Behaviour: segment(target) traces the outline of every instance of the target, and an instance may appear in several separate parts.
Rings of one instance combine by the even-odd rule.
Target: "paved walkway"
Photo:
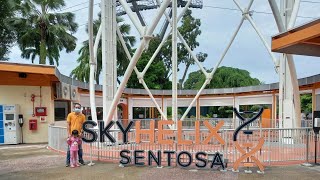
[[[305,167],[298,165],[282,167],[267,167],[265,173],[266,174],[258,174],[253,171],[255,173],[249,174],[245,174],[243,171],[239,173],[234,173],[230,171],[225,172],[221,172],[214,170],[203,170],[195,171],[191,169],[171,168],[164,168],[160,169],[153,167],[137,167],[133,166],[129,167],[121,168],[117,164],[98,162],[92,167],[86,165],[73,169],[64,167],[65,161],[65,157],[60,154],[51,151],[46,148],[46,145],[12,145],[8,146],[0,146],[0,179],[2,180],[7,179],[22,180],[37,179],[92,179],[96,180],[101,179],[142,179],[151,180],[176,179],[184,180],[189,179],[269,179],[286,179],[291,180],[316,179],[320,179],[320,166],[314,167]]]

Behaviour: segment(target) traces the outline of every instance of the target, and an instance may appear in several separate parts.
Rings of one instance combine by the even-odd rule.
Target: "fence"
[[[239,124],[241,124],[244,122],[237,120],[239,119],[227,118],[203,118],[199,119],[191,118],[186,118],[183,122],[183,126],[187,128],[191,128],[194,126],[194,122],[197,121],[202,121],[207,120],[213,124],[217,124],[220,121],[224,121],[224,125],[221,129],[232,129],[239,126]],[[280,123],[278,119],[261,119],[259,118],[258,120],[253,122],[249,124],[250,128],[261,128],[259,127],[266,128],[279,128],[279,123]],[[302,119],[301,122],[301,127],[312,127],[312,119]],[[151,121],[149,120],[153,120],[157,121],[162,119],[133,119],[132,121],[141,121],[141,126],[147,126],[147,124]],[[132,120],[125,120],[127,121],[131,121]]]
[[[177,143],[177,131],[173,131],[173,134],[167,134],[163,136],[163,138],[173,140],[173,144],[169,145],[153,144],[149,142],[149,135],[145,134],[140,134],[141,142],[136,144],[136,136],[134,128],[128,134],[128,143],[122,144],[122,134],[120,130],[116,129],[111,131],[112,136],[118,141],[116,143],[112,143],[105,137],[106,142],[95,142],[91,144],[84,143],[83,148],[85,156],[89,156],[90,150],[91,149],[95,159],[106,161],[120,161],[120,151],[126,149],[131,151],[136,150],[144,150],[144,156],[148,157],[147,151],[152,150],[155,154],[158,150],[162,151],[169,150],[178,152],[183,151],[189,151],[194,157],[197,152],[201,151],[209,154],[219,152],[223,154],[223,158],[227,160],[231,163],[235,162],[241,155],[234,147],[233,135],[234,131],[233,129],[221,129],[217,132],[225,142],[223,146],[216,138],[211,138],[208,144],[201,144],[181,145]],[[313,162],[315,157],[314,153],[315,145],[314,141],[315,136],[313,132],[312,128],[298,128],[286,129],[269,128],[265,129],[250,129],[254,133],[249,136],[244,134],[240,131],[238,135],[238,139],[239,145],[249,141],[256,145],[261,137],[265,141],[263,146],[255,155],[260,161],[267,165],[282,163],[293,161]],[[66,142],[67,133],[65,127],[60,127],[49,125],[49,147],[62,152],[65,152],[67,147]],[[182,139],[195,141],[195,129],[188,126],[188,128],[182,130]],[[201,125],[200,136],[200,142],[206,139],[210,132]],[[156,142],[158,138],[158,131],[154,130]],[[149,129],[147,122],[143,128]],[[175,162],[174,156],[171,162]],[[165,161],[166,157],[160,158]],[[319,135],[316,137],[319,142]],[[320,148],[319,143],[317,145],[318,149]],[[89,134],[85,134],[85,136],[90,136]],[[318,158],[320,157],[318,152]]]

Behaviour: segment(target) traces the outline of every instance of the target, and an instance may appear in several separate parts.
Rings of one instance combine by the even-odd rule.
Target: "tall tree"
[[[90,60],[89,45],[88,40],[87,40],[83,42],[83,46],[79,51],[80,56],[76,61],[80,64],[71,72],[70,76],[84,82],[89,82],[89,78],[90,66],[89,64]],[[126,55],[124,50],[120,42],[117,37],[117,76],[119,77],[124,75],[127,65],[128,67],[129,61]],[[128,35],[130,34],[130,29],[131,29],[130,25],[123,23],[123,19],[119,17],[117,17],[117,21],[120,26],[120,30],[123,36],[129,50],[130,52],[131,50],[131,46],[133,46],[135,42],[135,38],[136,37]],[[100,39],[97,54],[97,68],[96,75],[95,79],[97,84],[99,84],[99,79],[102,69],[102,44]],[[99,18],[93,22],[93,29],[94,39],[95,39],[101,22],[100,18],[101,14],[99,14]]]
[[[214,76],[210,83],[206,87],[207,89],[212,88],[224,88],[241,87],[262,84],[259,80],[251,77],[248,71],[230,67],[225,67],[223,66],[218,68],[214,75]],[[206,108],[208,109],[203,109],[204,116],[211,118],[215,114],[220,118],[232,118],[233,111],[231,106],[212,106]],[[199,70],[189,74],[188,78],[184,84],[184,89],[200,89],[206,79],[205,75]],[[250,106],[250,110],[256,111],[257,106]],[[242,111],[244,109],[239,109]]]
[[[15,39],[15,34],[12,30],[8,24],[6,20],[13,17],[15,12],[14,3],[16,3],[16,0],[12,1],[4,0],[0,0],[0,45],[0,61],[8,60],[9,59],[7,56],[10,51],[11,50],[9,50],[16,38]]]
[[[182,24],[178,29],[181,34],[184,38],[186,42],[189,46],[193,52],[195,48],[199,46],[199,42],[197,41],[197,37],[201,34],[201,30],[200,29],[201,23],[200,19],[197,19],[192,16],[192,12],[191,10],[187,10],[183,16],[182,20]],[[181,89],[183,88],[183,84],[190,66],[194,64],[195,62],[194,60],[187,50],[183,43],[178,43],[178,54],[179,60],[178,64],[183,63],[185,66],[183,74],[182,79],[179,80],[179,88]],[[204,62],[207,57],[207,53],[205,53],[200,52],[196,54],[197,59],[201,62]]]
[[[301,112],[308,113],[312,113],[312,94],[303,94],[300,96],[301,106]]]
[[[51,65],[55,64],[59,65],[60,52],[64,49],[68,52],[70,52],[74,50],[76,46],[76,38],[72,34],[76,32],[78,25],[74,22],[75,18],[74,14],[69,12],[57,13],[55,11],[65,7],[65,0],[24,0],[18,5],[19,16],[11,19],[10,23],[15,29],[17,33],[18,45],[22,52],[21,56],[27,59],[31,59],[33,64],[36,56],[39,56],[39,64],[46,64],[47,59]]]
[[[154,89],[170,89],[172,85],[167,83],[170,83],[169,78],[172,75],[169,73],[172,68],[172,40],[170,37],[164,44],[162,48],[155,59],[149,70],[145,76],[145,81],[149,88]],[[184,38],[187,43],[192,51],[200,45],[197,41],[197,38],[201,33],[200,27],[201,23],[200,19],[195,19],[192,15],[192,10],[187,10],[184,15],[182,19],[182,25],[179,27],[179,31]],[[184,81],[188,72],[189,67],[195,63],[193,59],[190,55],[185,47],[182,43],[178,43],[178,64],[179,66],[182,62],[185,66],[182,79],[180,80],[179,87],[181,89]],[[161,41],[160,37],[155,37],[150,43],[148,50],[144,53],[140,59],[137,64],[137,69],[142,70],[143,65],[147,65],[147,59],[150,59]],[[134,74],[129,79],[127,87],[136,88],[143,88],[141,84],[140,85],[137,78]],[[200,62],[203,62],[206,58],[208,54],[200,52],[196,55]],[[150,69],[160,70],[158,71],[154,71]],[[164,65],[166,67],[161,67]]]
[[[169,77],[169,72],[166,68],[163,60],[162,59],[163,56],[165,56],[163,51],[157,55],[144,76],[144,80],[149,88],[152,89],[171,89],[172,84],[168,77]],[[150,41],[148,50],[147,51],[143,53],[136,66],[139,71],[141,72],[147,64],[150,59],[157,48],[161,41],[160,37],[156,37]],[[138,88],[143,89],[144,87],[140,83],[134,71],[128,81],[127,86],[129,88]]]
[[[249,72],[248,71],[236,68],[222,66],[218,68],[213,77],[213,78],[206,88],[222,88],[241,87],[257,85],[260,85],[261,83],[258,79],[254,78],[251,77]],[[200,71],[196,71],[191,73],[190,73],[188,78],[185,83],[184,86],[185,89],[200,89],[203,84],[205,81],[205,75]]]

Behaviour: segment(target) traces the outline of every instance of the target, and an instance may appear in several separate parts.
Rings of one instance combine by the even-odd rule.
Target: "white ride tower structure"
[[[167,120],[167,116],[156,101],[144,80],[144,76],[150,65],[169,36],[172,36],[172,120],[176,122],[184,119],[205,88],[210,82],[213,77],[215,72],[220,65],[231,46],[245,20],[249,22],[261,40],[274,64],[275,70],[279,75],[279,119],[281,128],[287,128],[300,127],[300,98],[296,72],[293,60],[292,55],[281,54],[279,59],[271,52],[271,48],[266,39],[262,34],[252,18],[254,12],[250,10],[254,0],[248,0],[248,5],[243,8],[237,0],[232,0],[240,11],[241,18],[240,22],[230,40],[219,59],[211,72],[207,72],[197,58],[179,32],[177,26],[177,24],[187,9],[194,0],[187,0],[179,15],[177,13],[178,0],[152,0],[157,6],[156,12],[150,24],[148,25],[141,21],[141,15],[134,13],[127,0],[101,0],[101,24],[94,43],[92,30],[93,18],[93,0],[89,0],[89,21],[88,25],[89,35],[90,57],[90,100],[93,120],[97,121],[96,115],[94,78],[95,74],[97,49],[101,37],[102,39],[102,59],[103,91],[103,113],[104,121],[108,122],[117,119],[116,114],[117,106],[121,96],[129,78],[134,70],[137,75],[139,81],[147,91],[151,99],[160,113],[163,120]],[[184,45],[206,78],[205,82],[184,113],[178,120],[177,84],[177,64],[177,44],[178,40]],[[272,10],[279,32],[283,32],[293,27],[295,23],[300,4],[300,0],[281,0],[280,2],[275,0],[268,0],[270,6]],[[137,47],[132,57],[124,41],[116,20],[116,9],[120,4],[123,9],[140,35],[140,42]],[[164,35],[162,41],[157,49],[142,72],[135,67],[143,51],[147,49],[150,41],[153,37],[153,33],[163,15],[171,26],[171,31]],[[117,72],[116,47],[117,41],[116,37],[120,41],[130,62],[118,88],[117,87]],[[169,5],[172,9],[172,18],[166,11]],[[169,126],[174,129],[177,126]]]
[[[279,128],[294,128],[301,127],[301,111],[299,87],[297,77],[295,66],[292,55],[282,54],[279,60],[280,69],[279,74],[279,121]],[[275,0],[269,0],[269,3],[273,12],[274,17],[279,31],[279,33],[284,32],[294,27],[298,13],[300,5],[300,0],[281,0],[279,6],[277,5]]]

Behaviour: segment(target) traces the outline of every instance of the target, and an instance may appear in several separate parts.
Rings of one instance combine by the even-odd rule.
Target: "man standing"
[[[78,130],[80,137],[82,136],[82,128],[83,124],[85,121],[85,115],[81,113],[81,106],[79,103],[75,103],[74,106],[73,112],[69,113],[67,117],[67,128],[68,138],[70,138],[72,130]],[[83,156],[82,158],[83,152],[82,146],[80,143],[78,152],[79,162],[80,164],[84,165]],[[68,167],[70,164],[70,146],[68,146],[67,153],[66,163],[66,167]]]

